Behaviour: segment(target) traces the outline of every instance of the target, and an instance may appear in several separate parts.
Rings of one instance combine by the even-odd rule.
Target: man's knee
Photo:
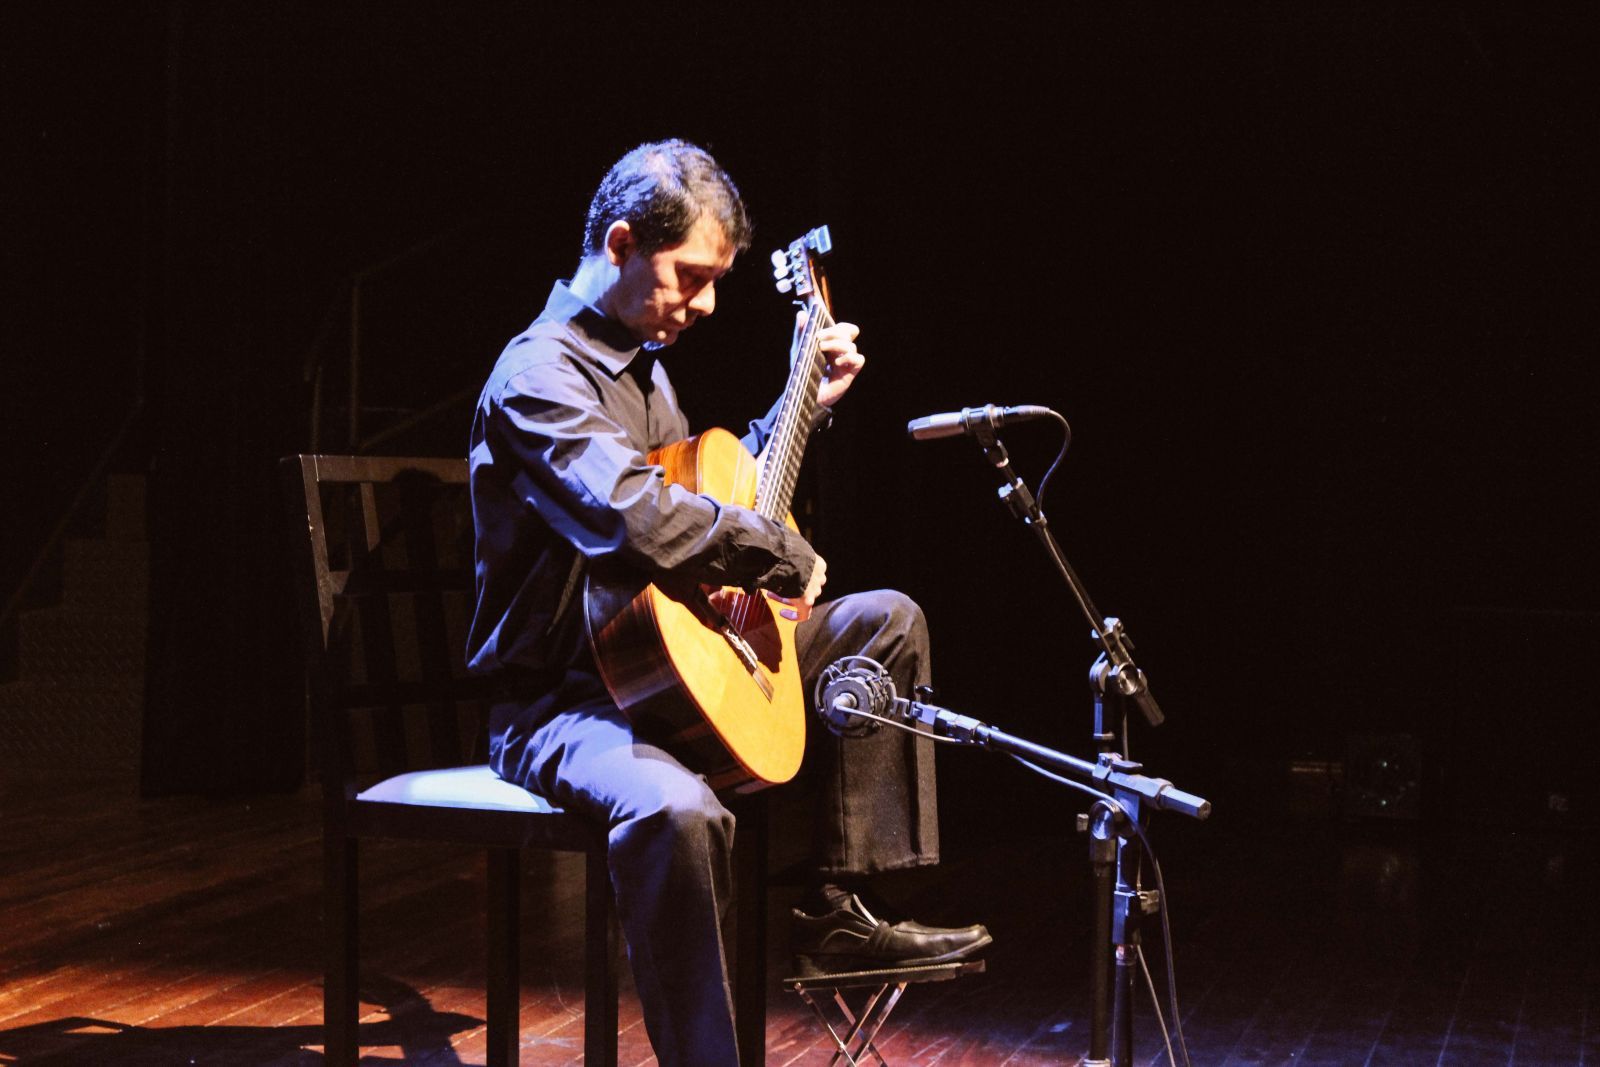
[[[890,624],[901,631],[926,631],[926,623],[923,612],[919,604],[907,595],[896,590],[884,590],[882,608]]]
[[[921,607],[909,596],[897,590],[881,589],[851,595],[851,606],[856,618],[867,624],[871,630],[882,633],[900,633],[923,632],[927,628]]]
[[[927,624],[920,606],[907,595],[895,590],[877,590],[866,594],[861,619],[867,624],[860,629],[860,654],[879,661],[895,676],[897,685],[908,687],[927,683],[930,639]]]
[[[636,832],[647,827],[651,833],[664,834],[675,839],[709,839],[725,841],[731,839],[735,818],[721,803],[701,778],[686,771],[678,774],[656,776],[641,796],[635,798],[633,809],[623,821],[623,825],[631,824]]]

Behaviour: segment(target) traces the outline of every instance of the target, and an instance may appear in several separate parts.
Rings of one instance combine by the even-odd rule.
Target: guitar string
[[[768,491],[765,501],[759,501],[759,510],[769,521],[782,521],[788,509],[788,498],[794,489],[789,472],[798,465],[800,440],[799,429],[806,410],[814,400],[815,386],[820,377],[820,344],[816,335],[824,319],[829,318],[826,308],[819,305],[817,319],[810,323],[802,341],[805,345],[803,358],[806,387],[788,398],[789,402],[780,409],[778,431],[774,436],[774,446],[768,450],[763,472],[763,484]],[[758,485],[759,496],[762,485]]]
[[[830,310],[813,296],[816,318],[809,320],[800,342],[805,346],[798,363],[805,365],[806,386],[780,407],[773,444],[769,449],[757,482],[757,512],[772,521],[781,523],[786,516],[789,500],[797,484],[803,449],[800,431],[814,413],[823,367],[818,332],[835,324]],[[742,593],[737,596],[732,622],[741,636],[750,622],[751,613],[755,610],[754,597]]]
[[[813,337],[807,353],[807,384],[800,396],[783,458],[781,492],[774,504],[774,521],[782,521],[788,512],[797,483],[806,439],[806,431],[817,406],[817,394],[826,361],[822,358],[819,339]],[[826,305],[819,305],[819,330],[832,326],[834,321]]]
[[[792,389],[786,389],[785,401],[780,407],[773,437],[769,443],[758,477],[756,492],[756,512],[773,521],[783,521],[776,513],[788,509],[780,506],[792,487],[784,487],[784,475],[788,467],[787,457],[799,424],[795,410],[797,406],[803,408],[807,394],[811,392],[810,381],[797,398]],[[810,317],[798,341],[803,347],[803,354],[797,358],[795,370],[798,374],[803,365],[808,378],[814,377],[816,358],[820,350],[816,335],[821,316]],[[756,608],[751,595],[741,594],[736,603],[736,626],[742,634],[750,621],[750,615]],[[819,309],[825,316],[826,307]]]

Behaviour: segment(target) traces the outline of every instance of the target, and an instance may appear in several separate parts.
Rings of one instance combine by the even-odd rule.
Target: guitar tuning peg
[[[791,280],[786,277],[783,277],[778,280],[776,287],[780,293],[789,293],[793,287]]]
[[[783,250],[776,250],[770,255],[770,260],[775,271],[780,275],[787,272],[788,268],[788,260],[786,254]]]

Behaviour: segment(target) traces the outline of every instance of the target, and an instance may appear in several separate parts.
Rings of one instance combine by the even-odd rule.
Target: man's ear
[[[623,220],[619,220],[612,222],[605,233],[604,246],[608,262],[613,266],[620,267],[636,252],[637,244],[629,223]]]

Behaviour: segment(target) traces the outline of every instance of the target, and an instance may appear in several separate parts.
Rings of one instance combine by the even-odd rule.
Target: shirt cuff
[[[781,543],[778,549],[779,556],[767,571],[755,577],[750,584],[754,588],[768,590],[780,596],[799,597],[805,592],[811,574],[816,564],[817,554],[804,539],[785,526],[781,528]]]

